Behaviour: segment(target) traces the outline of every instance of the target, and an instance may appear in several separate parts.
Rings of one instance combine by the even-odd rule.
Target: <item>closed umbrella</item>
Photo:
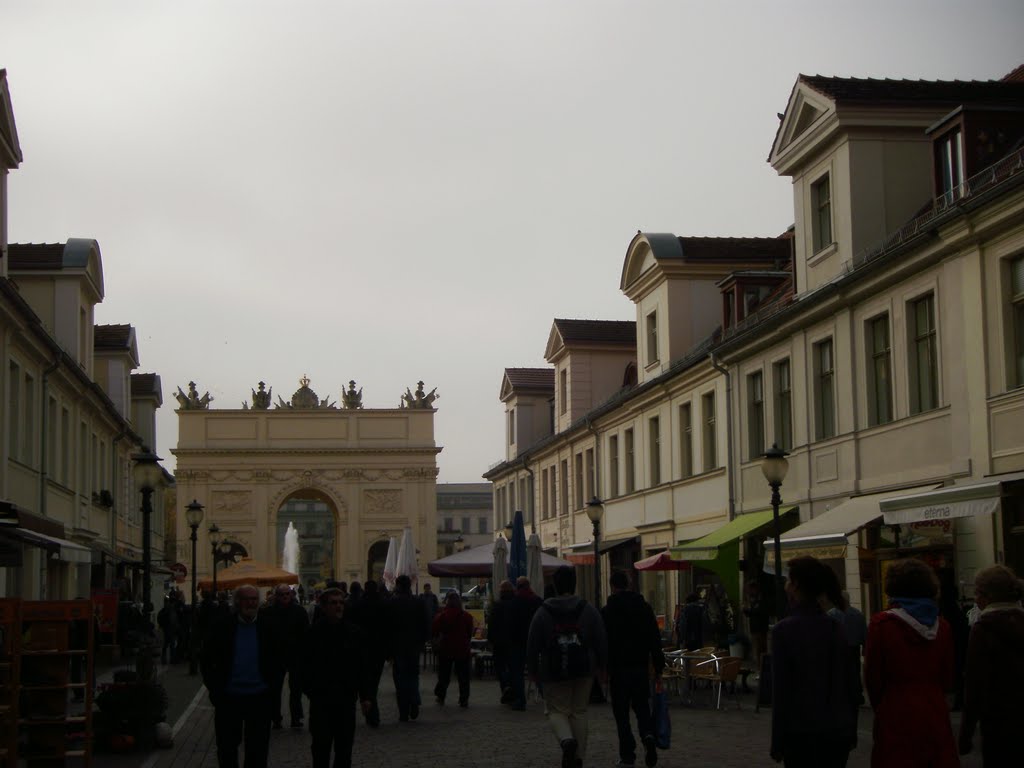
[[[527,575],[527,556],[525,530],[522,512],[517,510],[513,518],[511,540],[509,546],[509,553],[508,578],[514,582],[518,577]]]
[[[403,532],[395,566],[395,576],[407,576],[414,584],[417,580],[417,568],[415,547],[413,543],[411,529],[410,527],[405,527]]]
[[[532,532],[527,542],[527,576],[534,590],[539,594],[543,594],[543,574],[541,541],[539,536],[536,532]]]
[[[393,591],[395,583],[398,552],[398,545],[395,537],[391,536],[389,540],[389,545],[382,577],[385,586],[389,591]]]
[[[499,592],[499,587],[500,583],[508,578],[507,565],[508,547],[504,536],[499,535],[494,544],[493,549],[492,579],[493,585],[491,593],[496,596]]]

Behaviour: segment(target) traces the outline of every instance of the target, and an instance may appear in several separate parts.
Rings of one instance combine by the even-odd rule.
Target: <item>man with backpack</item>
[[[608,637],[609,652],[608,669],[612,708],[618,732],[620,766],[631,766],[635,764],[637,744],[632,732],[630,721],[630,708],[635,713],[638,728],[645,752],[645,764],[650,768],[657,763],[657,750],[651,707],[650,675],[660,676],[665,664],[657,620],[651,607],[640,594],[630,589],[630,579],[625,571],[615,569],[610,578],[611,594],[601,611]]]
[[[549,722],[559,741],[562,755],[561,768],[576,768],[581,767],[586,750],[587,734],[586,712],[594,676],[603,677],[608,654],[607,639],[603,622],[597,609],[575,595],[576,575],[573,567],[563,566],[554,571],[553,580],[556,596],[545,601],[532,619],[527,642],[527,666],[531,679],[543,681]]]

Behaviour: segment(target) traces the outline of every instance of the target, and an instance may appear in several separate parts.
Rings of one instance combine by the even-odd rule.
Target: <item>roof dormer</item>
[[[9,171],[17,168],[24,159],[20,147],[8,85],[6,70],[0,68],[0,277],[8,277],[7,228],[7,176]]]
[[[94,356],[95,380],[102,387],[121,415],[127,419],[131,418],[131,372],[139,366],[139,356],[135,329],[130,325],[99,325],[94,327]]]
[[[528,447],[553,433],[554,425],[554,370],[550,368],[505,368],[499,397],[506,407],[506,460],[512,460]]]

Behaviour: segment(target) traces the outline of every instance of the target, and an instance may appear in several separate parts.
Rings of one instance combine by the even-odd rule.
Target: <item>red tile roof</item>
[[[626,321],[586,320],[562,319],[555,318],[554,323],[565,345],[569,345],[573,343],[590,343],[617,344],[635,346],[636,342],[636,321]]]
[[[138,374],[131,374],[130,378],[131,396],[157,395],[162,397],[162,390],[160,376],[154,373],[142,373]]]
[[[1001,80],[1005,82],[1020,82],[1024,81],[1024,64],[1022,64],[1006,75]]]
[[[98,325],[94,326],[94,349],[130,349],[132,325],[122,324],[124,325]]]
[[[513,390],[530,389],[540,389],[554,391],[554,368],[505,368],[505,374]]]
[[[683,259],[687,261],[708,260],[746,261],[755,260],[763,260],[775,262],[788,262],[790,258],[790,236],[784,236],[767,238],[761,237],[752,238],[730,237],[680,237]]]
[[[801,74],[798,79],[824,95],[838,102],[875,102],[889,104],[913,104],[923,106],[955,106],[968,103],[1017,102],[1024,100],[1024,83],[1010,80],[968,81],[934,81],[901,79],[845,78]]]

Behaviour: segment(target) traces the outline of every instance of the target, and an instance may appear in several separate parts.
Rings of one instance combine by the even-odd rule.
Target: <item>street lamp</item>
[[[196,640],[198,610],[197,601],[197,576],[196,572],[197,556],[197,530],[203,519],[204,506],[194,499],[191,503],[186,506],[186,520],[191,530],[190,538],[192,547],[191,572],[191,618],[189,675],[197,675]]]
[[[595,495],[586,505],[586,513],[593,525],[594,551],[594,576],[595,584],[594,601],[595,609],[599,607],[601,594],[599,548],[600,530],[600,524],[604,510],[603,502]]]
[[[217,588],[217,568],[218,548],[223,538],[220,530],[216,523],[211,523],[208,532],[212,555],[212,586],[214,598],[216,600],[218,591]]]
[[[777,620],[782,618],[786,612],[786,601],[782,569],[781,546],[781,528],[779,508],[781,503],[780,488],[788,470],[787,453],[774,443],[772,447],[764,453],[761,466],[763,474],[772,491],[771,501],[773,513],[773,530],[775,567],[774,571],[775,585],[776,616]]]
[[[152,563],[151,540],[152,495],[162,477],[162,470],[158,462],[162,459],[147,449],[133,455],[135,485],[142,495],[143,531],[142,535],[143,601],[143,613],[147,626],[149,626],[152,610],[151,593],[151,579]]]

